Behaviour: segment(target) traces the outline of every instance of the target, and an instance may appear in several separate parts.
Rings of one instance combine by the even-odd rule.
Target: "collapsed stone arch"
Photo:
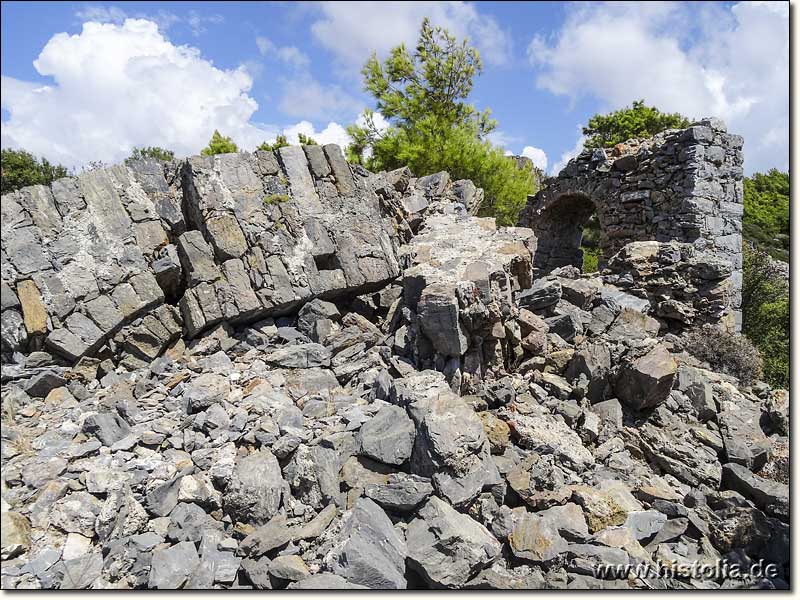
[[[549,271],[560,266],[573,265],[580,268],[583,262],[583,252],[581,248],[584,228],[594,213],[599,215],[597,202],[584,192],[571,192],[552,194],[543,197],[531,227],[536,235],[537,243],[532,266],[541,271]],[[601,238],[605,237],[601,224]]]
[[[565,265],[582,266],[582,254],[580,247],[583,224],[595,209],[600,226],[601,266],[630,242],[678,242],[690,244],[700,251],[707,252],[729,265],[731,308],[738,325],[740,321],[742,262],[743,170],[742,137],[728,133],[722,121],[710,117],[682,130],[668,130],[648,139],[630,140],[611,149],[585,150],[574,159],[545,187],[529,199],[519,218],[518,226],[532,228],[536,235],[532,261],[537,276]]]

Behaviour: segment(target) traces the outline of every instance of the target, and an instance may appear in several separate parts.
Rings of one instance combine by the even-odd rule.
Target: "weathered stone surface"
[[[384,463],[394,465],[402,465],[411,455],[416,434],[414,424],[403,409],[389,404],[376,413],[374,417],[364,423],[360,429],[359,436],[361,451],[367,456]]]
[[[671,389],[677,370],[677,363],[666,348],[659,344],[643,356],[621,369],[615,384],[615,390],[618,397],[630,407],[636,410],[651,408],[665,401]]]
[[[418,396],[409,407],[409,413],[417,428],[417,434],[411,459],[411,469],[414,474],[432,478],[433,484],[437,491],[450,502],[456,505],[464,504],[476,496],[483,488],[498,479],[497,470],[491,460],[489,443],[484,432],[481,420],[465,402],[448,390],[435,396]]]
[[[428,478],[402,473],[392,473],[387,476],[386,482],[368,483],[365,488],[365,495],[388,511],[399,513],[410,513],[433,493],[433,487]]]
[[[677,156],[662,156],[649,145],[595,150],[577,165],[614,177],[624,222],[602,221],[602,233],[623,241],[596,274],[584,275],[572,264],[571,245],[554,246],[525,228],[499,228],[493,219],[477,218],[483,191],[443,173],[417,178],[407,169],[376,175],[346,164],[336,146],[144,162],[106,169],[3,196],[2,253],[3,588],[363,589],[445,587],[479,589],[783,586],[789,575],[789,396],[759,381],[747,388],[731,377],[700,368],[677,334],[706,322],[729,326],[734,270],[701,233],[692,243],[668,233],[649,239],[638,218],[656,223],[689,171],[738,162],[715,125],[692,128]],[[774,562],[779,575],[768,580],[660,578],[597,579],[599,565],[712,563],[722,557],[741,565]],[[680,214],[682,229],[702,229],[693,206],[702,204],[709,228],[728,227],[738,211],[729,205],[714,208],[732,219],[705,210],[737,183],[708,169]],[[45,326],[26,329],[22,303],[36,287]],[[585,207],[575,195],[563,219],[578,226]],[[663,163],[671,169],[669,182],[640,177]],[[546,255],[565,266],[532,268],[531,257]],[[699,163],[691,152],[707,151],[715,158]],[[737,232],[721,240],[732,250]]]
[[[460,356],[467,350],[468,342],[463,326],[459,322],[459,308],[454,287],[443,284],[434,284],[425,288],[420,297],[418,304],[420,323],[422,330],[431,341],[436,351],[446,356]]]
[[[561,283],[556,279],[550,280],[544,279],[542,280],[537,280],[532,287],[520,293],[518,299],[520,306],[527,307],[534,310],[542,309],[557,303],[561,297],[562,293]]]
[[[180,589],[200,564],[200,560],[194,543],[185,541],[168,548],[154,551],[148,582],[148,587],[156,589]]]
[[[229,484],[226,489],[223,501],[225,510],[232,518],[246,523],[263,524],[270,520],[278,511],[285,482],[282,477],[280,466],[274,455],[266,450],[259,450],[237,461]]]
[[[7,560],[28,551],[31,543],[30,534],[30,524],[27,518],[20,513],[3,510],[0,515],[2,518],[2,526],[0,529],[2,539],[0,543],[0,554],[3,560]]]
[[[372,589],[405,589],[407,584],[405,577],[406,543],[381,508],[370,499],[363,498],[358,500],[345,521],[341,533],[341,540],[334,548],[326,559],[332,567],[333,572],[341,576],[349,582]]]
[[[737,491],[753,501],[757,506],[766,512],[787,517],[789,513],[789,490],[787,485],[765,479],[753,473],[744,466],[734,463],[728,463],[723,466],[722,473],[722,483],[724,487]]]
[[[23,315],[26,330],[29,336],[46,334],[47,330],[47,312],[39,290],[35,283],[31,280],[24,280],[17,283],[16,295],[19,299]]]
[[[275,351],[265,357],[265,361],[270,364],[281,367],[305,369],[323,366],[330,366],[330,350],[316,343],[290,345]]]
[[[525,512],[516,519],[512,530],[509,536],[509,543],[512,551],[517,558],[537,562],[546,562],[556,558],[558,554],[566,550],[567,544],[559,534],[555,525],[549,521],[531,513]]]
[[[566,462],[572,469],[583,470],[594,462],[591,453],[584,447],[580,437],[567,426],[563,421],[548,414],[530,415],[515,414],[510,416],[508,423],[513,436],[522,447],[532,450],[540,454],[554,454],[558,460]]]
[[[306,153],[297,146],[279,150],[280,165],[271,153],[195,157],[165,165],[142,160],[90,172],[54,183],[52,187],[27,188],[4,197],[4,211],[15,216],[5,220],[2,250],[9,260],[3,271],[4,292],[3,351],[8,354],[26,344],[14,317],[25,311],[28,330],[47,337],[47,346],[70,361],[96,352],[106,337],[165,302],[165,296],[180,306],[184,335],[190,338],[222,320],[251,321],[322,294],[354,292],[383,283],[399,275],[396,240],[374,192],[353,177],[337,146],[308,150],[313,164],[310,172]],[[316,184],[334,175],[337,187],[318,194]],[[64,205],[71,211],[63,220],[55,207]],[[360,198],[344,204],[343,198]]]
[[[122,417],[117,414],[107,412],[105,413],[99,413],[87,416],[83,424],[83,431],[88,434],[94,435],[102,443],[107,446],[111,446],[115,443],[123,439],[130,431],[130,426]]]
[[[458,587],[463,585],[480,570],[494,561],[500,553],[501,545],[489,532],[486,528],[466,515],[459,513],[444,501],[434,496],[418,511],[418,517],[409,524],[407,533],[408,559],[410,567],[422,576],[430,585],[438,587]]]

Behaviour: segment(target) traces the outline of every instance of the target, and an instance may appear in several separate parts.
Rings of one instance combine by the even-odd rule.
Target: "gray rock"
[[[339,321],[341,317],[338,309],[334,304],[319,299],[315,299],[303,305],[298,314],[297,328],[307,336],[311,337],[314,330],[314,324],[319,320],[327,319],[333,321]]]
[[[257,558],[262,556],[274,549],[282,547],[291,541],[293,537],[292,532],[286,523],[286,516],[283,514],[278,514],[267,523],[258,528],[241,542],[240,548],[243,555],[253,558]]]
[[[344,523],[341,533],[341,539],[326,559],[331,566],[331,570],[348,581],[372,589],[405,589],[407,584],[405,577],[406,543],[381,508],[371,500],[363,498],[357,501]]]
[[[765,479],[753,473],[743,465],[733,463],[723,464],[722,475],[722,485],[727,489],[735,490],[751,500],[760,508],[769,514],[773,514],[787,519],[789,514],[789,490],[787,485]]]
[[[454,588],[462,586],[472,577],[495,560],[500,555],[501,545],[485,527],[468,516],[458,512],[445,502],[434,495],[418,512],[418,517],[409,523],[407,533],[408,565],[434,587]]]
[[[556,525],[551,521],[531,513],[525,512],[516,519],[509,537],[509,544],[513,553],[518,558],[540,563],[550,561],[566,550],[568,544],[560,535]]]
[[[107,412],[103,413],[97,413],[88,415],[83,422],[83,431],[88,434],[93,435],[106,446],[110,446],[126,437],[130,432],[130,426],[119,414]]]
[[[323,572],[318,573],[298,582],[291,583],[287,588],[293,590],[344,590],[355,589],[361,590],[369,588],[362,585],[353,583],[338,575],[331,573]]]
[[[433,487],[430,483],[430,479],[404,473],[388,474],[386,483],[368,483],[365,488],[365,495],[390,512],[403,513],[410,513],[433,493]]]
[[[183,397],[189,409],[189,412],[198,412],[207,409],[213,404],[222,402],[230,391],[230,384],[226,376],[212,373],[203,373],[192,381],[187,387]]]
[[[46,370],[32,377],[23,390],[30,396],[36,398],[44,398],[52,390],[66,385],[66,379],[57,372]]]
[[[400,465],[406,461],[411,455],[416,434],[414,425],[404,409],[390,404],[382,408],[370,419],[363,424],[360,430],[358,438],[362,453],[374,459],[387,464]]]
[[[266,450],[260,450],[236,461],[233,473],[223,498],[224,509],[232,518],[245,523],[263,524],[268,522],[278,511],[285,482],[282,477],[280,466],[274,455]]]
[[[454,505],[466,504],[476,496],[484,487],[499,482],[499,475],[490,455],[490,446],[481,421],[469,405],[447,389],[435,395],[418,397],[409,407],[409,412],[418,430],[410,463],[412,473],[425,477],[431,477],[436,491]],[[432,390],[428,389],[424,392],[429,395]],[[419,382],[427,381],[422,377]]]
[[[64,561],[63,566],[64,572],[60,587],[61,590],[88,589],[100,577],[103,566],[103,556],[98,552],[92,552],[80,557]]]
[[[268,557],[264,556],[257,559],[245,559],[241,561],[241,567],[247,577],[256,589],[272,589],[272,581],[269,573],[269,569],[271,562]]]
[[[468,349],[468,340],[463,327],[459,320],[459,308],[454,287],[444,284],[429,285],[422,293],[418,303],[418,312],[422,331],[432,343],[435,350],[445,356],[460,356]]]
[[[549,280],[543,279],[537,281],[528,289],[521,292],[518,297],[518,302],[521,307],[526,307],[532,310],[539,310],[555,304],[561,299],[562,293],[561,283],[557,280]]]
[[[148,582],[148,587],[152,589],[180,589],[200,564],[200,559],[194,543],[186,541],[167,548],[154,550]]]
[[[656,510],[648,510],[644,511],[633,511],[629,512],[626,520],[624,526],[629,528],[639,542],[646,543],[658,533],[667,521],[667,516]]]
[[[658,344],[646,354],[621,369],[615,384],[615,391],[620,400],[635,410],[641,410],[654,407],[665,401],[668,396],[677,372],[677,364],[668,351],[662,344]]]
[[[311,575],[306,564],[299,556],[292,555],[279,556],[272,560],[269,566],[269,574],[276,579],[288,581],[301,581]]]
[[[28,551],[31,545],[30,530],[30,524],[27,518],[18,512],[8,511],[4,509],[0,515],[2,518],[2,526],[0,529],[1,543],[0,553],[3,561],[8,560],[13,558]]]
[[[209,530],[221,529],[223,524],[215,520],[196,504],[192,503],[179,503],[170,514],[170,523],[167,533],[167,538],[174,542],[199,542]]]
[[[317,367],[326,367],[330,366],[331,353],[327,348],[316,343],[306,343],[286,346],[267,355],[264,360],[269,364],[279,367],[305,369]]]

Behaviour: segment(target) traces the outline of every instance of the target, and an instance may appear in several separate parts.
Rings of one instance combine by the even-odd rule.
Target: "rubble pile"
[[[483,190],[442,173],[416,179],[405,169],[375,175],[345,163],[337,147],[304,147],[114,167],[3,196],[2,587],[8,589],[420,589],[424,588],[591,589],[785,588],[789,579],[788,394],[759,382],[747,388],[686,354],[678,332],[695,324],[721,321],[731,266],[679,242],[635,242],[622,247],[602,273],[584,274],[570,265],[533,277],[534,232],[526,228],[497,228],[493,220],[474,217]],[[683,278],[685,289],[669,291],[675,277]],[[749,576],[757,563],[773,569]],[[744,576],[719,565],[736,565]]]

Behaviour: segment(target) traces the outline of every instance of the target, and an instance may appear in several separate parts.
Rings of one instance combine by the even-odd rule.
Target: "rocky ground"
[[[628,244],[602,274],[582,275],[571,266],[532,280],[528,229],[495,229],[493,221],[469,216],[479,191],[442,174],[418,181],[403,170],[367,180],[394,221],[400,274],[364,293],[306,298],[284,314],[232,324],[223,319],[194,336],[178,336],[157,358],[85,355],[75,362],[41,350],[10,354],[2,370],[2,588],[121,589],[567,588],[588,589],[784,588],[789,580],[788,394],[759,383],[747,386],[698,362],[683,350],[681,332],[699,307],[664,298],[664,288],[705,282],[706,308],[717,301],[725,268],[682,244],[647,242]],[[773,564],[769,576],[740,577],[735,568]],[[639,566],[639,571],[602,572],[608,567]],[[702,566],[729,566],[703,577]],[[15,305],[4,289],[3,309]]]

